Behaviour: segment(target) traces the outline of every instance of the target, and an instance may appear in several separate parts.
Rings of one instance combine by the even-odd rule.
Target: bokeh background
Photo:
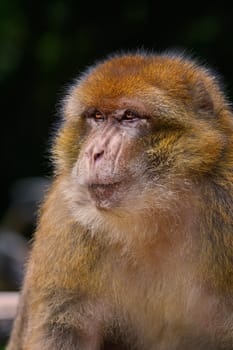
[[[72,80],[90,64],[112,52],[134,50],[139,48],[160,52],[167,49],[177,50],[198,58],[200,62],[208,65],[218,72],[223,79],[225,90],[230,100],[233,101],[233,13],[230,1],[177,2],[138,0],[120,0],[106,3],[100,2],[61,0],[40,1],[12,0],[0,0],[0,83],[1,95],[0,128],[1,157],[0,164],[0,290],[17,290],[23,275],[24,258],[27,253],[27,243],[34,229],[36,209],[50,180],[52,168],[49,162],[49,144],[56,124],[59,102]]]
[[[25,253],[24,244],[15,238],[14,233],[19,232],[27,241],[31,237],[34,227],[36,210],[53,171],[49,161],[49,150],[52,137],[58,118],[58,107],[67,87],[87,66],[113,52],[143,49],[160,52],[168,49],[177,50],[198,58],[200,62],[208,65],[218,72],[223,81],[227,95],[232,101],[233,93],[233,14],[230,1],[193,3],[138,0],[128,0],[104,3],[98,2],[63,0],[38,1],[14,0],[0,0],[0,84],[1,94],[0,149],[1,155],[0,170],[0,289],[16,289],[21,278],[14,261],[9,265],[10,259],[15,257],[19,262]],[[8,256],[8,260],[1,259],[4,254]]]

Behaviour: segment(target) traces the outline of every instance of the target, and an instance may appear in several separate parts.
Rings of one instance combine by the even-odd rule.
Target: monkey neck
[[[108,248],[118,246],[122,253],[126,252],[143,251],[138,255],[144,257],[146,249],[152,257],[163,255],[159,252],[164,252],[173,250],[189,256],[189,249],[197,239],[198,235],[197,204],[195,190],[188,182],[182,181],[172,186],[165,191],[163,186],[159,186],[153,191],[149,191],[143,194],[134,200],[130,201],[123,207],[115,208],[108,210],[99,210],[94,206],[88,202],[82,202],[82,205],[77,204],[75,190],[70,192],[70,179],[65,176],[55,183],[47,202],[47,213],[49,213],[49,202],[58,203],[64,202],[65,206],[61,209],[58,206],[57,210],[62,213],[56,215],[46,214],[54,217],[56,221],[53,225],[62,227],[64,222],[68,220],[73,225],[77,224],[82,226],[84,234],[96,239]],[[56,220],[59,216],[62,220]]]

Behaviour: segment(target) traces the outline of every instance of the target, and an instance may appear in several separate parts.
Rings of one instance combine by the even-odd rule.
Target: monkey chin
[[[125,186],[121,183],[120,182],[116,182],[114,183],[93,183],[88,185],[88,190],[90,194],[92,200],[97,209],[110,209],[115,207],[119,204],[121,200],[125,190]]]

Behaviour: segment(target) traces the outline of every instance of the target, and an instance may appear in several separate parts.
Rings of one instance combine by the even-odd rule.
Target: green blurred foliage
[[[1,44],[0,67],[0,77],[1,81],[7,79],[8,75],[16,70],[19,65],[22,58],[23,51],[23,47],[28,33],[27,26],[27,22],[24,14],[19,8],[16,3],[8,3],[0,2],[0,40]]]
[[[49,136],[52,132],[56,113],[56,107],[70,82],[90,64],[112,52],[142,48],[159,51],[169,48],[181,50],[201,58],[201,62],[208,63],[226,78],[228,96],[233,92],[233,72],[232,68],[233,54],[232,42],[233,26],[231,4],[226,2],[202,2],[201,6],[196,3],[163,2],[144,0],[126,0],[113,3],[93,2],[79,2],[72,0],[31,1],[27,0],[0,0],[0,82],[2,109],[0,136],[2,153],[1,158],[1,187],[0,191],[2,200],[0,204],[0,209],[4,210],[7,206],[9,187],[17,178],[51,173],[47,154]]]

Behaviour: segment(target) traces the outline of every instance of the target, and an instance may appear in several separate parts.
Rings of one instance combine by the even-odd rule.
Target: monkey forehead
[[[183,70],[175,73],[172,79],[170,66],[166,60],[139,56],[127,56],[125,57],[119,57],[103,63],[97,66],[91,70],[80,79],[78,83],[74,85],[67,99],[66,114],[78,113],[87,107],[94,107],[107,110],[113,110],[120,107],[125,108],[136,107],[142,112],[150,112],[150,106],[153,109],[162,105],[169,104],[169,99],[175,93],[176,103],[180,96],[183,104],[186,99],[190,99],[190,88],[184,84]],[[174,76],[178,77],[174,81]]]
[[[149,88],[142,90],[137,94],[135,93],[131,95],[127,93],[123,93],[115,96],[111,95],[103,94],[94,95],[89,94],[87,95],[78,89],[68,98],[65,108],[65,114],[68,116],[76,116],[83,113],[86,109],[91,108],[95,108],[105,113],[110,113],[120,109],[131,109],[138,112],[139,114],[144,115],[153,114],[161,110],[165,110],[169,105],[167,97],[165,93],[161,90],[157,88]],[[150,96],[154,96],[153,100]]]
[[[184,60],[161,56],[151,56],[129,55],[130,56],[116,57],[98,65],[89,71],[81,80],[77,87],[84,97],[88,96],[96,99],[103,97],[107,97],[114,98],[122,96],[131,96],[140,95],[142,92],[151,91],[150,87],[156,87],[162,90],[178,93],[179,92],[186,93],[190,91],[190,82],[191,78],[189,73],[192,65]]]
[[[146,111],[150,113],[150,106],[154,109],[163,107],[166,111],[175,104],[176,108],[187,109],[195,109],[195,105],[211,104],[212,97],[214,97],[214,105],[219,105],[224,102],[214,77],[205,69],[198,66],[195,62],[185,59],[181,56],[157,55],[136,55],[117,56],[95,66],[87,71],[73,87],[65,102],[65,108],[66,115],[81,113],[86,107],[93,107],[112,110],[117,107],[121,107],[120,102],[126,105],[126,101],[137,102],[141,107],[144,103]]]

